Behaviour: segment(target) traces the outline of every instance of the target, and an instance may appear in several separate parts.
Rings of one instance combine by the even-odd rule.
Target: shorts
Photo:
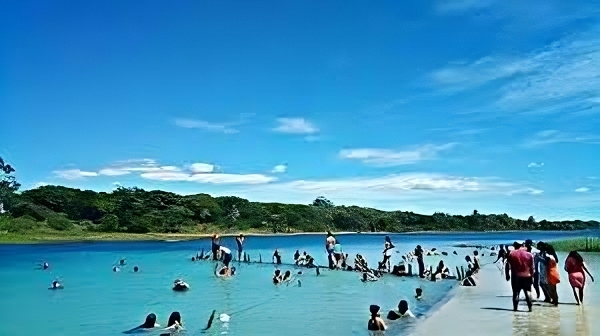
[[[531,277],[518,277],[514,276],[516,277],[512,277],[511,285],[514,292],[520,292],[521,290],[529,292],[531,289],[533,282],[533,278]]]
[[[230,254],[224,254],[223,263],[224,265],[228,267],[230,263],[232,260],[232,255]]]

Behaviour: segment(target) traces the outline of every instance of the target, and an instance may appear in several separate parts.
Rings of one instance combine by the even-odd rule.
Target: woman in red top
[[[585,272],[589,275],[593,283],[594,279],[593,277],[589,272],[587,268],[581,255],[576,251],[571,251],[568,256],[566,260],[564,269],[568,274],[569,278],[569,282],[573,289],[573,292],[578,306],[583,303],[583,291],[585,284]]]

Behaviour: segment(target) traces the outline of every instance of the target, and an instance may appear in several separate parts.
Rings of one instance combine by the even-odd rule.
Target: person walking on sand
[[[532,303],[530,295],[531,289],[533,282],[533,272],[534,262],[532,254],[527,251],[520,243],[514,242],[514,250],[508,255],[506,271],[506,280],[511,282],[512,292],[513,310],[517,312],[520,292],[524,292],[528,308],[531,313],[532,309]]]
[[[585,272],[589,275],[593,283],[594,279],[588,270],[583,258],[577,251],[571,251],[566,259],[564,269],[568,273],[569,281],[570,285],[571,285],[576,302],[577,305],[583,304],[584,295],[583,295],[586,279]]]

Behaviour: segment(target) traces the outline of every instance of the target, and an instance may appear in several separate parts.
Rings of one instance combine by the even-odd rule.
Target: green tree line
[[[326,230],[360,232],[461,231],[540,230],[568,230],[600,228],[600,223],[596,221],[536,221],[532,216],[527,220],[514,219],[507,215],[481,214],[476,211],[467,216],[438,213],[426,215],[403,211],[386,211],[356,206],[336,206],[324,197],[319,197],[311,204],[258,203],[234,196],[214,197],[207,194],[183,195],[157,190],[148,191],[138,188],[128,188],[120,187],[110,193],[76,189],[59,186],[45,186],[17,193],[18,185],[12,175],[14,168],[7,169],[1,160],[3,173],[0,188],[0,202],[3,206],[4,214],[0,215],[0,230],[11,232],[25,232],[43,227],[59,230],[79,229],[98,232],[159,233],[186,233],[219,231],[225,232],[249,231],[283,233],[290,232],[322,232]]]

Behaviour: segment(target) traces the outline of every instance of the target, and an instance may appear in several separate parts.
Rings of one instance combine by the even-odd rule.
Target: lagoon
[[[113,242],[13,245],[0,245],[0,277],[4,285],[0,289],[0,309],[4,322],[0,327],[0,335],[116,335],[140,324],[148,313],[153,312],[158,316],[158,323],[165,324],[171,311],[180,311],[188,335],[199,335],[213,309],[231,315],[230,323],[215,322],[207,335],[308,335],[312,334],[365,335],[369,304],[380,304],[383,313],[395,307],[400,299],[408,299],[412,312],[424,319],[453,293],[454,281],[430,282],[417,279],[388,276],[374,283],[361,283],[357,273],[324,271],[317,277],[312,269],[299,276],[303,286],[274,286],[270,280],[275,266],[268,263],[274,249],[279,249],[284,263],[291,263],[296,250],[307,251],[322,265],[326,264],[323,235],[304,235],[252,236],[247,238],[246,249],[255,261],[261,254],[265,264],[238,264],[238,275],[228,280],[217,279],[212,273],[214,265],[210,262],[191,262],[190,258],[199,250],[211,248],[209,239],[174,242]],[[461,264],[465,254],[473,250],[454,247],[460,244],[470,245],[506,243],[523,239],[546,240],[598,235],[598,231],[536,232],[390,234],[398,252],[391,260],[398,263],[401,254],[410,251],[418,244],[428,249],[434,247],[451,254],[443,260],[452,268]],[[361,252],[372,266],[380,258],[385,234],[345,234],[337,236],[350,257]],[[175,278],[182,278],[190,284],[191,290],[184,293],[172,292],[171,287]],[[392,327],[388,335],[400,334],[416,325],[416,321],[402,321]],[[57,277],[63,280],[65,290],[47,291],[48,284]],[[120,273],[111,272],[112,265],[122,257],[127,257],[127,265]],[[49,271],[34,270],[37,263],[45,259],[51,266]],[[413,299],[416,286],[424,289],[424,300],[417,302]],[[425,257],[425,264],[435,265],[441,257]],[[224,245],[234,249],[233,237],[221,240]],[[496,259],[485,255],[481,262],[487,263]],[[139,273],[132,273],[133,266],[141,267]],[[451,255],[456,249],[460,256]]]

